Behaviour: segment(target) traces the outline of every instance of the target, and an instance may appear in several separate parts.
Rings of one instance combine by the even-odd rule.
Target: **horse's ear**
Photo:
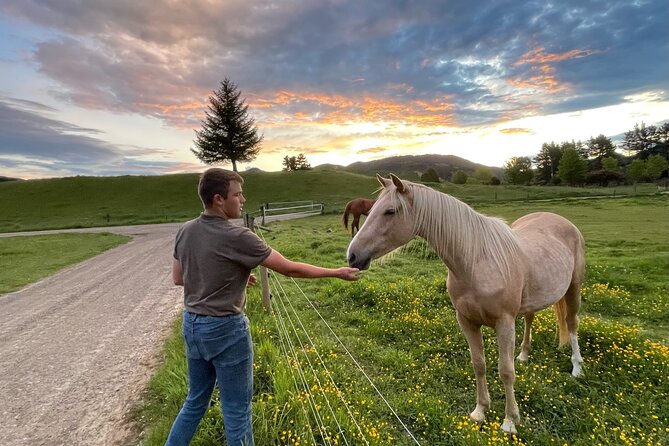
[[[377,179],[381,185],[385,188],[386,188],[390,185],[391,181],[388,179],[386,179],[381,176],[377,173],[376,175]]]
[[[402,182],[398,177],[391,173],[390,177],[393,183],[396,187],[398,191],[398,192],[403,193],[405,192],[405,186]]]

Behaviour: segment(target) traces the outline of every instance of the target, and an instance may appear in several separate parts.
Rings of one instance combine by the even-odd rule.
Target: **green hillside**
[[[196,193],[198,174],[180,174],[160,176],[80,177],[38,180],[0,182],[0,232],[174,222],[185,221],[199,214],[202,208]],[[324,203],[326,213],[340,213],[348,200],[358,197],[372,197],[379,186],[374,176],[353,173],[332,167],[293,172],[269,172],[255,171],[242,173],[245,179],[246,212],[257,212],[261,203],[284,201],[311,200]],[[441,183],[432,186],[472,204],[479,204],[506,201],[548,199],[568,197],[644,193],[656,192],[655,185],[639,185],[635,191],[632,186],[613,188],[588,188],[513,186],[459,185]]]
[[[82,177],[6,182],[0,183],[0,232],[116,225],[157,223],[183,221],[198,215],[202,207],[197,195],[198,174],[181,174],[160,176]],[[370,195],[379,185],[373,177],[341,172],[300,171],[296,172],[260,172],[242,173],[245,179],[246,211],[251,212],[258,211],[261,202],[311,200],[326,203],[326,211],[338,210],[351,198],[363,195]]]

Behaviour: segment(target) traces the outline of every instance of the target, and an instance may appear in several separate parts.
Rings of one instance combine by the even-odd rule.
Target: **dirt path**
[[[174,236],[179,224],[109,228],[105,230],[134,236],[131,242],[64,270],[23,290],[0,297],[0,445],[116,445],[134,444],[137,440],[125,418],[129,409],[137,402],[151,375],[164,339],[181,306],[181,289],[171,285],[170,267]]]

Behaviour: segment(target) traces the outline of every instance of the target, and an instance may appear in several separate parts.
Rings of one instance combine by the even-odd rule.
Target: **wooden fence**
[[[295,201],[293,202],[284,202],[266,203],[262,204],[259,211],[252,213],[247,213],[243,216],[244,220],[243,224],[250,229],[254,230],[256,226],[260,226],[264,225],[269,221],[291,219],[324,214],[324,204],[311,201]],[[262,299],[263,305],[266,311],[271,312],[271,306],[268,271],[264,266],[260,266],[259,271],[262,290]]]

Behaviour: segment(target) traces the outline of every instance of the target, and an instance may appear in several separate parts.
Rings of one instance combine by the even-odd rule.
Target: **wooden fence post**
[[[262,290],[262,302],[266,312],[270,313],[272,312],[270,296],[269,284],[269,280],[267,268],[263,266],[259,266],[260,277]]]

